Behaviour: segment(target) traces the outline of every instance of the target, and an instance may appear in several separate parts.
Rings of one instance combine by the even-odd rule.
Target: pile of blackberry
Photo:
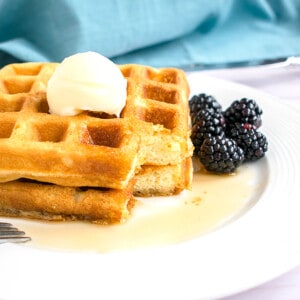
[[[245,161],[254,161],[263,157],[268,149],[268,142],[265,136],[258,129],[262,123],[261,114],[262,116],[262,110],[253,99],[243,98],[239,100],[235,100],[225,111],[219,103],[213,96],[202,93],[192,97],[189,104],[192,126],[191,139],[194,146],[194,154],[200,161],[208,171],[216,173],[232,173]]]

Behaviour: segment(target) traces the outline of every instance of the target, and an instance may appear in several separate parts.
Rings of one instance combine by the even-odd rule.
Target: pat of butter
[[[58,66],[48,82],[47,91],[47,99],[50,113],[63,116],[69,116],[76,115],[84,111],[104,112],[109,114],[113,114],[119,117],[122,110],[126,103],[127,89],[127,81],[123,76],[118,66],[107,58],[95,52],[85,52],[73,55],[65,59]]]

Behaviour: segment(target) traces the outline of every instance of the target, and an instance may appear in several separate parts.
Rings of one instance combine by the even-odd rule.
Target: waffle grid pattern
[[[141,146],[140,153],[144,165],[160,165],[179,164],[186,158],[191,156],[192,145],[189,138],[190,134],[189,114],[188,107],[189,86],[183,71],[176,69],[168,68],[156,69],[148,66],[132,65],[122,65],[120,68],[128,83],[127,90],[127,104],[123,111],[121,116],[125,118],[133,117],[135,126],[141,134]]]
[[[120,67],[125,78],[127,78],[128,84],[128,91],[127,104],[123,112],[122,117],[128,117],[133,115],[138,119],[147,123],[159,124],[172,131],[172,133],[180,132],[186,132],[187,122],[187,103],[189,91],[189,87],[184,74],[180,70],[168,68],[169,69],[160,69],[158,70],[150,67],[133,65],[124,65]]]
[[[135,169],[136,154],[139,146],[139,138],[133,131],[127,119],[106,119],[96,118],[85,114],[74,117],[62,117],[49,114],[48,109],[45,90],[47,82],[54,69],[52,64],[31,64],[11,65],[0,71],[1,86],[0,93],[0,159],[1,163],[0,182],[24,177],[36,180],[45,181],[66,186],[98,186],[112,188],[124,188],[127,184]],[[100,170],[106,170],[98,177]]]
[[[162,189],[158,191],[167,195],[177,193],[191,185],[191,156],[192,150],[189,135],[188,101],[189,87],[183,72],[176,69],[155,69],[150,67],[134,65],[124,65],[119,67],[128,81],[127,94],[127,104],[119,118],[100,113],[87,112],[74,117],[61,117],[49,114],[46,93],[47,82],[55,70],[57,63],[24,63],[9,65],[0,70],[0,183],[0,212],[5,215],[57,220],[70,219],[85,219],[98,222],[110,223],[121,222],[127,218],[134,203],[133,192],[146,197],[158,192],[149,188],[149,180],[161,183]],[[171,178],[169,183],[163,182],[166,177]],[[134,191],[135,182],[139,184]]]

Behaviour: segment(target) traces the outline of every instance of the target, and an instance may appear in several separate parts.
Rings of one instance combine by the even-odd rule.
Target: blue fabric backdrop
[[[109,0],[105,1],[91,0],[0,0],[0,65],[15,61],[60,61],[65,57],[75,53],[91,50],[101,53],[118,63],[138,63],[156,66],[171,66],[182,67],[197,64],[207,64],[236,62],[293,55],[300,55],[300,0],[132,0]]]

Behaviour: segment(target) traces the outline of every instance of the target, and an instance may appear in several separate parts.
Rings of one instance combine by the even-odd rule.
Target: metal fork
[[[12,224],[4,222],[0,222],[0,244],[5,243],[9,243],[7,242],[14,243],[21,243],[26,242],[31,240],[31,238],[27,236],[26,236],[24,231],[21,231],[13,226]]]

